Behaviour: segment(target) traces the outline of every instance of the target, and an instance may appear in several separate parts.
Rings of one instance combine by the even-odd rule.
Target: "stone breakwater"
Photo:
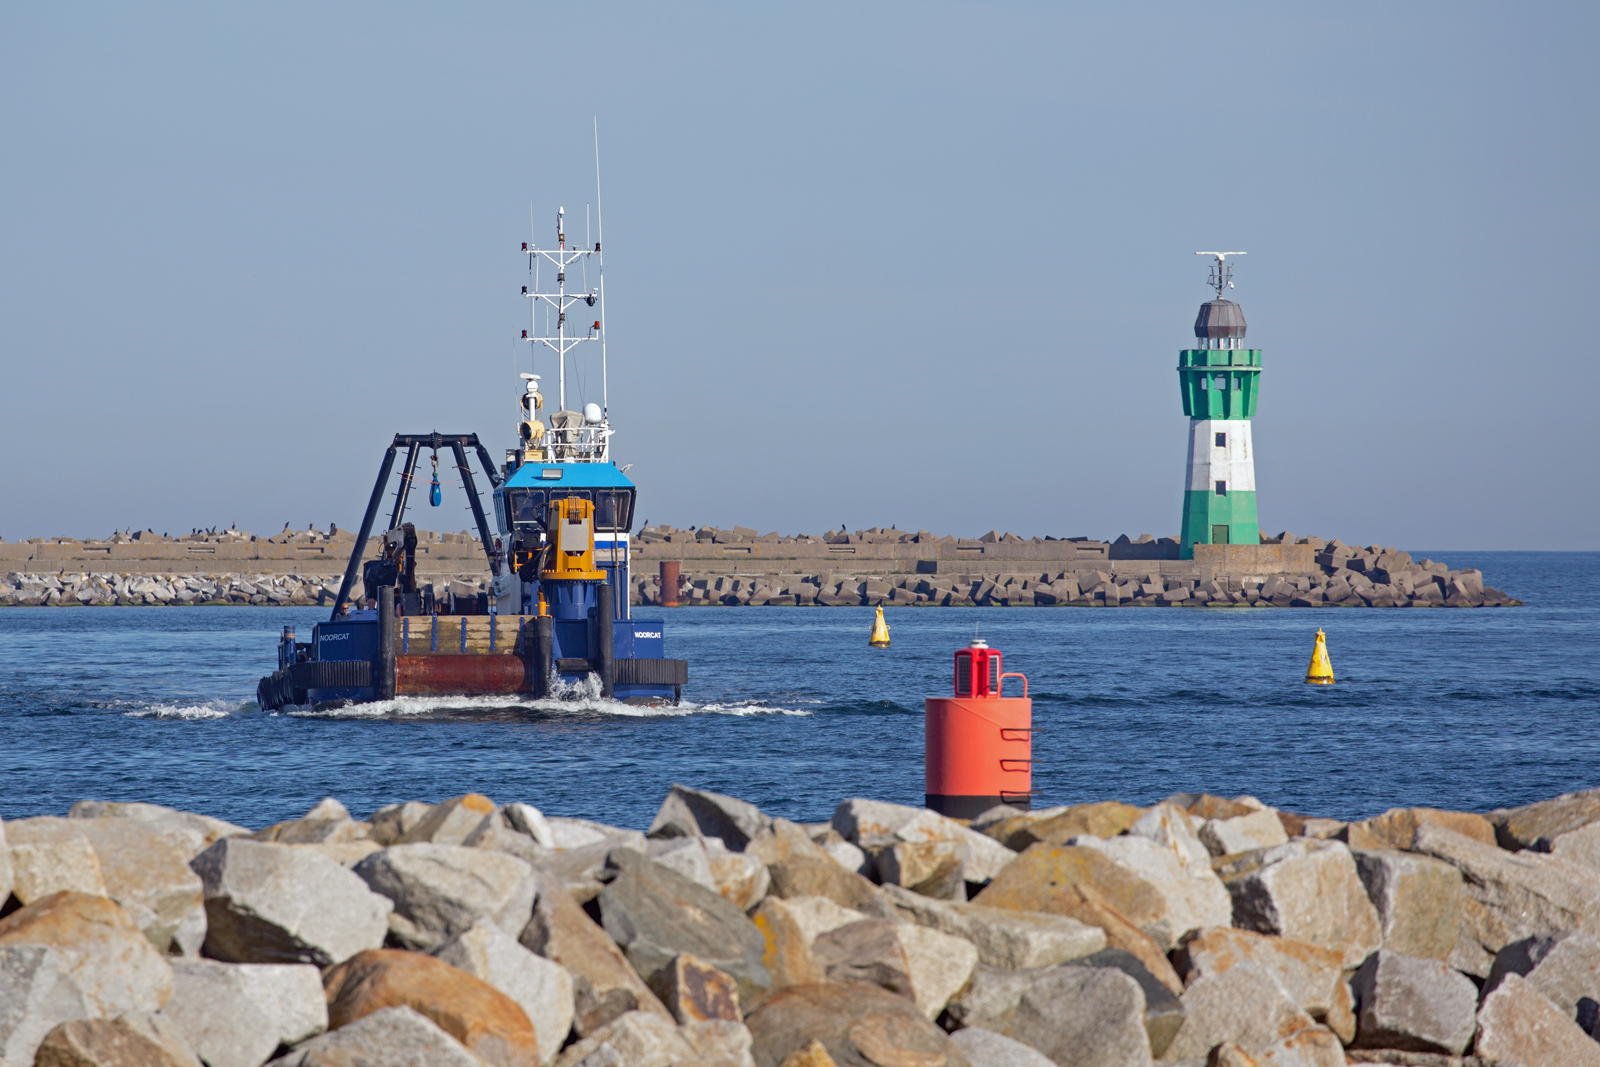
[[[1481,571],[1472,568],[1456,569],[1391,548],[1359,548],[1313,538],[1317,571],[1309,574],[1241,574],[1213,568],[1211,575],[1171,573],[1142,560],[1114,568],[1104,565],[1049,571],[990,570],[972,573],[901,575],[886,573],[864,576],[831,573],[765,576],[681,571],[677,602],[690,605],[821,605],[828,606],[925,605],[929,606],[1224,607],[1490,607],[1521,606],[1521,602],[1484,583]],[[634,577],[633,603],[658,605],[663,600],[659,574]]]
[[[354,533],[331,526],[328,531],[287,529],[267,538],[238,530],[198,531],[178,537],[146,530],[130,534],[119,532],[103,539],[35,538],[18,542],[0,542],[0,567],[23,573],[79,572],[125,574],[181,574],[236,573],[250,575],[311,575],[340,577],[355,545]],[[481,543],[467,531],[454,534],[419,530],[416,554],[419,573],[426,575],[468,573],[478,576],[488,573]],[[370,537],[363,550],[363,559],[377,558],[381,551],[381,540]]]
[[[822,824],[795,824],[735,798],[674,785],[647,829],[615,827],[469,793],[440,803],[393,803],[359,820],[330,797],[299,818],[257,830],[150,804],[81,801],[64,817],[25,818],[0,825],[0,1066],[85,1067],[327,1067],[356,1064],[467,1067],[1185,1067],[1339,1067],[1352,1062],[1440,1067],[1597,1067],[1600,1046],[1600,789],[1485,814],[1400,808],[1352,823],[1274,809],[1253,798],[1180,793],[1147,808],[1110,800],[1030,812],[999,806],[967,824],[918,808],[849,798]]]
[[[11,572],[0,583],[0,606],[225,606],[234,605],[283,606],[332,605],[337,598],[340,576],[289,574],[109,574]],[[468,574],[428,583],[441,592],[447,587],[457,597],[475,596],[488,588],[480,575]],[[359,579],[352,586],[351,598],[358,601],[364,589]]]
[[[1483,607],[1520,605],[1520,601],[1484,583],[1483,575],[1379,545],[1362,547],[1284,532],[1253,546],[1196,546],[1195,560],[1178,560],[1176,540],[1145,535],[1098,542],[1085,538],[1024,538],[994,530],[975,540],[880,529],[812,535],[759,534],[748,527],[683,529],[646,525],[633,539],[631,598],[636,605],[660,604],[659,563],[680,563],[679,604],[771,605],[1224,606]],[[191,533],[178,539],[145,531],[96,541],[44,538],[0,545],[0,566],[12,567],[0,584],[0,606],[95,604],[331,604],[355,541],[352,533],[291,530],[267,539],[235,530]],[[420,582],[461,596],[486,591],[488,571],[481,544],[468,533],[444,534],[418,530],[417,565]],[[364,549],[363,559],[377,558],[380,543],[374,537]]]

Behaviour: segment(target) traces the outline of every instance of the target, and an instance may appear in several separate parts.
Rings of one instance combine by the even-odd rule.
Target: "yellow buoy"
[[[889,627],[885,620],[882,605],[877,607],[874,622],[869,640],[869,646],[879,648],[886,648],[890,646]]]
[[[1335,681],[1328,654],[1323,630],[1319,627],[1316,636],[1314,648],[1306,676],[1304,680],[1307,684],[1332,685]]]

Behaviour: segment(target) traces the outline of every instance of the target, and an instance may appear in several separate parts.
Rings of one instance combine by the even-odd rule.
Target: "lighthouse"
[[[1198,252],[1215,259],[1207,282],[1216,292],[1215,298],[1202,304],[1194,324],[1195,347],[1181,351],[1178,369],[1184,413],[1190,419],[1186,485],[1180,541],[1180,559],[1194,559],[1196,545],[1259,545],[1251,420],[1255,413],[1261,368],[1261,351],[1245,347],[1246,322],[1239,304],[1222,298],[1225,290],[1233,288],[1230,258],[1244,252]]]

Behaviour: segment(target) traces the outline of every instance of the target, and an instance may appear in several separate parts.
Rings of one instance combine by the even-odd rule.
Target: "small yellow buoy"
[[[1326,647],[1325,634],[1319,626],[1316,636],[1314,648],[1306,676],[1304,680],[1306,684],[1333,685],[1335,680]]]
[[[877,607],[874,622],[869,640],[869,646],[877,648],[886,648],[890,646],[889,627],[885,620],[882,605]]]

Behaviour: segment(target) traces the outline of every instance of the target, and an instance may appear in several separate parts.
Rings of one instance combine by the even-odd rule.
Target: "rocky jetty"
[[[355,547],[355,533],[332,526],[326,531],[310,528],[298,530],[287,527],[269,538],[234,529],[195,531],[178,537],[146,531],[118,532],[106,538],[39,537],[15,542],[0,541],[0,569],[39,575],[82,572],[107,576],[238,575],[308,576],[337,583]],[[430,579],[470,574],[476,579],[487,574],[486,559],[480,541],[468,532],[444,533],[418,530],[417,561],[419,573]],[[377,558],[381,551],[380,538],[372,537],[363,545],[363,559]]]
[[[1004,543],[1019,544],[1063,541],[1099,544],[1087,536],[1065,537],[1048,536],[1025,539],[1013,533],[993,530],[974,539],[935,535],[927,531],[903,531],[893,528],[885,529],[876,527],[852,532],[843,529],[816,534],[800,533],[788,535],[773,531],[762,535],[755,529],[735,525],[730,529],[721,529],[711,526],[690,527],[682,529],[663,524],[643,526],[635,538],[640,544],[754,544],[758,543],[843,545],[932,544],[942,543],[979,545]],[[1177,541],[1171,538],[1161,538],[1160,543],[1171,546],[1175,559]]]
[[[823,824],[794,824],[732,797],[674,785],[647,829],[619,828],[468,793],[439,803],[394,803],[359,821],[331,797],[296,819],[257,830],[150,804],[82,801],[63,817],[22,818],[0,825],[0,1067],[389,1067],[1151,1067],[1339,1067],[1351,1063],[1438,1067],[1600,1067],[1600,789],[1486,814],[1399,808],[1353,823],[1272,809],[1253,798],[1181,793],[1146,808],[1112,800],[1029,812],[1001,806],[966,824],[919,808],[849,798]]]
[[[736,528],[645,526],[633,537],[631,596],[635,605],[660,605],[659,565],[679,563],[678,603],[694,605],[1161,606],[1261,606],[1487,607],[1521,604],[1485,583],[1481,574],[1377,545],[1362,547],[1284,532],[1251,546],[1196,546],[1194,560],[1178,560],[1177,540],[1146,534],[1101,542],[1085,537],[1029,538],[995,530],[973,539],[877,528],[790,536]],[[355,540],[349,530],[328,529],[290,530],[265,538],[236,530],[198,531],[177,538],[146,531],[87,541],[50,537],[0,545],[0,567],[12,568],[0,582],[0,606],[247,604],[332,604]],[[418,530],[418,580],[458,599],[487,591],[488,571],[481,544],[467,530],[456,534]],[[371,538],[362,558],[377,558],[380,540]]]
[[[821,574],[757,576],[680,571],[679,603],[693,605],[803,605],[848,606],[891,604],[939,606],[1224,607],[1490,607],[1521,606],[1521,602],[1488,585],[1476,568],[1451,569],[1445,564],[1381,546],[1360,547],[1284,534],[1288,542],[1311,546],[1320,574],[1216,574],[1206,577],[1166,573],[1153,565],[1141,574],[1137,565],[1097,566],[1020,574],[1012,572],[859,575]],[[634,578],[633,603],[660,604],[662,599],[659,574]],[[1124,537],[1120,543],[1141,544]]]
[[[340,576],[295,574],[242,574],[54,573],[12,572],[0,582],[0,606],[241,606],[245,605],[276,606],[332,605],[337,598]],[[446,588],[457,598],[474,597],[487,590],[487,582],[478,574],[468,574],[428,583],[442,594]],[[358,579],[352,587],[351,599],[359,599],[364,588]]]

